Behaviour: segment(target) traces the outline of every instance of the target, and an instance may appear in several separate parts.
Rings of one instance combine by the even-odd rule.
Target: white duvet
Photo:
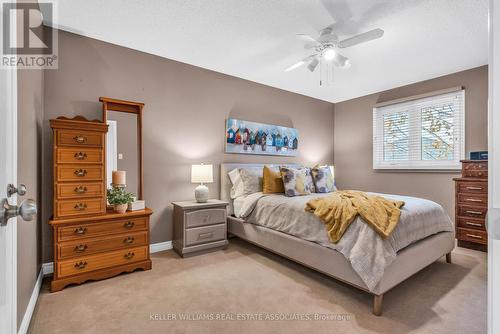
[[[384,240],[367,224],[358,216],[345,233],[340,241],[336,244],[331,243],[328,238],[324,224],[319,218],[304,210],[306,203],[313,198],[327,196],[329,194],[314,194],[305,196],[289,197],[277,194],[265,195],[260,192],[241,198],[235,216],[244,218],[246,222],[263,226],[307,240],[338,251],[343,254],[351,264],[353,268],[371,291],[375,288],[381,279],[385,270],[394,260],[397,252],[414,242],[443,231],[454,231],[453,223],[439,204],[425,199],[395,195],[377,194],[384,197],[404,201],[400,222],[388,239]]]

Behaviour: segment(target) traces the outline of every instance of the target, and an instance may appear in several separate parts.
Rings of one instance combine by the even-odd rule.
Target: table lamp
[[[201,164],[199,165],[192,165],[191,172],[191,183],[200,183],[200,185],[195,188],[195,198],[198,203],[203,203],[207,202],[208,198],[209,190],[203,183],[213,183],[213,168],[211,164],[207,165]]]

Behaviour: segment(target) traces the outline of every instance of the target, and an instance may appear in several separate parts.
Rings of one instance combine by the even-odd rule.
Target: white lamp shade
[[[192,165],[191,174],[191,183],[212,183],[213,181],[213,167],[211,164],[207,165],[202,164],[200,165]]]

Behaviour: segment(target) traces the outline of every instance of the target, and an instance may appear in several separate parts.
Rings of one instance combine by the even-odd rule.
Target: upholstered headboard
[[[221,165],[221,169],[220,167],[221,172],[220,181],[221,200],[229,202],[229,209],[228,207],[229,214],[233,214],[233,204],[230,195],[232,185],[228,175],[229,172],[235,169],[239,168],[258,169],[262,172],[264,165],[271,166],[281,166],[298,167],[302,165],[296,164],[255,164],[233,163],[225,163]]]

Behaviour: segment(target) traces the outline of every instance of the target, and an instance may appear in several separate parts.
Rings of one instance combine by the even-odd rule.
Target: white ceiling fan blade
[[[308,67],[309,71],[314,72],[314,71],[319,63],[319,56],[315,56],[317,57],[314,57],[314,59],[312,59],[312,61],[308,64],[307,69]]]
[[[301,40],[305,42],[310,43],[320,44],[317,40],[310,36],[306,34],[297,34],[296,37]]]
[[[316,55],[311,55],[307,57],[292,65],[285,69],[285,72],[289,72],[303,65],[308,61],[317,55],[315,54]]]
[[[337,46],[337,47],[341,48],[345,48],[348,47],[369,41],[379,38],[383,36],[384,32],[381,28],[377,28],[364,33],[359,34],[339,42]]]

